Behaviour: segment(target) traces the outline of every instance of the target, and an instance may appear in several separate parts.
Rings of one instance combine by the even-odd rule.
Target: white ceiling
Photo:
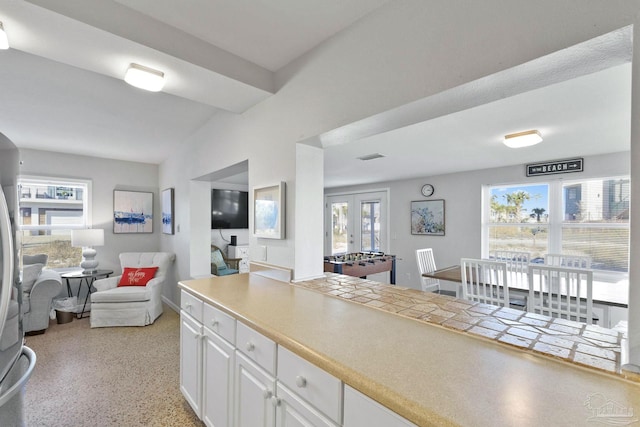
[[[183,2],[172,0],[116,0],[120,3],[192,35],[272,71],[276,71],[371,11],[389,0],[268,0],[191,0],[187,9]]]
[[[630,148],[631,62],[591,74],[523,93],[468,109],[360,139],[348,144],[329,145],[325,149],[325,187],[332,187],[412,178],[566,158],[625,151]],[[519,149],[508,148],[502,143],[504,135],[534,129],[540,130],[544,141],[536,146]],[[366,161],[358,160],[358,157],[378,153],[386,157]]]
[[[12,49],[0,52],[0,130],[19,147],[159,164],[180,144],[220,110],[239,114],[274,93],[274,72],[388,1],[382,0],[191,0],[187,3],[169,0],[0,0],[0,18],[8,33]],[[325,187],[434,175],[442,173],[629,149],[630,66],[628,42],[616,60],[579,73],[580,78],[547,79],[541,74],[500,93],[498,97],[475,98],[463,90],[448,97],[432,97],[430,103],[440,105],[438,113],[416,114],[410,105],[319,136],[325,149]],[[125,69],[133,61],[165,71],[167,84],[162,93],[149,93],[126,85],[122,80]],[[538,147],[517,151],[508,149],[499,142],[504,134],[532,128],[540,129],[545,139]],[[377,152],[387,157],[366,162],[355,158]]]
[[[154,163],[160,163],[183,141],[220,110],[241,113],[274,93],[274,72],[389,0],[322,0],[192,0],[187,4],[171,0],[87,0],[71,2],[67,0],[0,0],[0,18],[8,34],[11,50],[0,52],[0,92],[3,96],[0,105],[0,130],[19,147]],[[131,61],[164,71],[167,83],[162,93],[150,93],[129,86],[121,80]]]

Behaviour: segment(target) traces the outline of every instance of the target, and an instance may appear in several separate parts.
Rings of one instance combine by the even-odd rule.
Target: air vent
[[[385,156],[379,153],[376,153],[367,155],[359,157],[358,158],[359,160],[366,161],[375,159],[385,157]]]

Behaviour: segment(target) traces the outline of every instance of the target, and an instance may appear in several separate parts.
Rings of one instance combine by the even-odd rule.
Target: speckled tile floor
[[[292,284],[347,300],[407,317],[456,330],[524,349],[546,356],[560,359],[580,365],[612,373],[620,373],[623,336],[621,332],[592,325],[539,315],[509,308],[505,308],[458,299],[447,295],[441,295],[403,287],[383,284],[360,278],[332,273],[324,273],[326,277]]]
[[[52,320],[46,334],[26,337],[26,344],[36,352],[37,360],[34,372],[26,387],[24,402],[26,427],[137,426],[205,426],[198,420],[179,390],[179,336],[180,332],[179,315],[165,305],[163,314],[151,326],[90,329],[89,318],[76,319],[66,324],[59,324]]]

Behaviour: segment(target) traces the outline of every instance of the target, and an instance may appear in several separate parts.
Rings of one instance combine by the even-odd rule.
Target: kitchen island
[[[593,421],[614,417],[620,421],[621,413],[633,420],[633,410],[640,408],[640,385],[609,374],[484,338],[388,312],[254,274],[241,275],[182,281],[179,286],[190,295],[220,310],[335,377],[417,425],[529,426],[552,425],[589,425]]]

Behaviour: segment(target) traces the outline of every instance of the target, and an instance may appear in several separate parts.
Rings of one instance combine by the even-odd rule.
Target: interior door
[[[380,251],[385,253],[388,249],[387,191],[376,191],[378,192],[357,193],[327,196],[325,206],[325,254],[332,255],[343,253],[360,252],[371,252]]]

